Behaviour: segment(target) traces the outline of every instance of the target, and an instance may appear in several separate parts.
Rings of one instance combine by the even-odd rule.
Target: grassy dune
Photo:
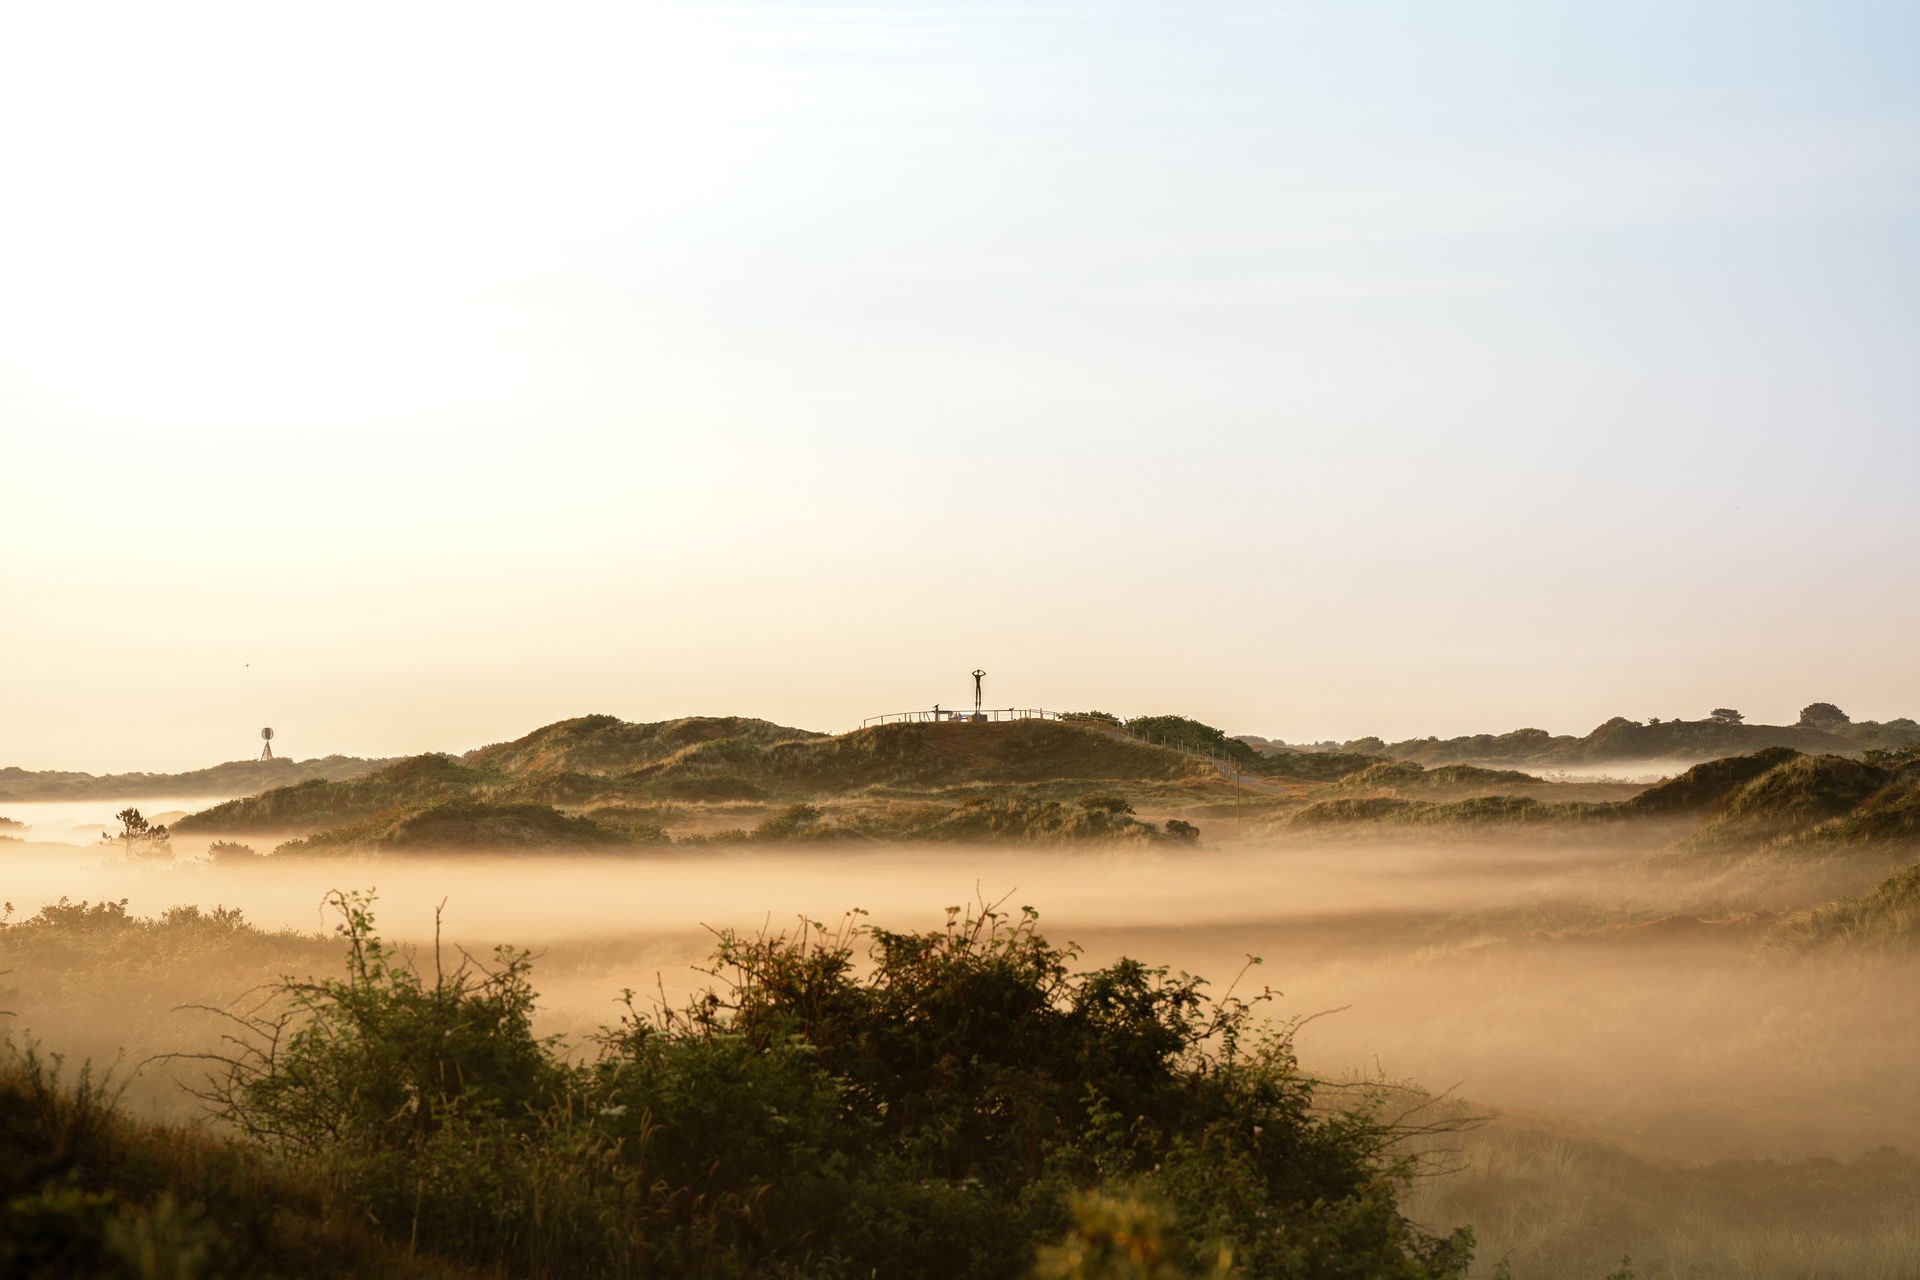
[[[1789,948],[1836,947],[1854,951],[1895,951],[1910,954],[1920,951],[1920,863],[1892,876],[1866,895],[1831,902],[1787,920],[1777,928],[1772,941]]]
[[[818,733],[746,717],[686,717],[663,722],[629,723],[609,715],[592,715],[549,724],[511,742],[488,746],[467,754],[466,762],[478,768],[519,775],[565,771],[583,774],[621,774],[664,760],[692,746],[718,740],[728,740],[758,747],[783,742],[821,738]]]
[[[315,830],[358,822],[400,806],[426,803],[467,792],[500,778],[498,774],[464,765],[444,753],[412,757],[367,776],[343,781],[314,780],[231,801],[177,820],[172,829],[181,833],[222,833],[269,830]]]
[[[547,726],[515,742],[474,752],[464,762],[442,754],[414,757],[365,778],[281,788],[189,816],[174,826],[181,834],[286,831],[310,833],[283,850],[303,854],[365,850],[400,852],[452,847],[518,850],[607,847],[659,841],[664,813],[686,814],[696,835],[734,830],[739,837],[819,839],[828,831],[849,839],[962,839],[969,832],[1013,839],[1103,838],[1144,827],[1092,818],[1077,803],[1078,795],[1119,784],[1136,795],[1230,790],[1210,764],[1189,754],[1056,722],[1028,721],[982,725],[894,724],[828,738],[755,720],[700,718],[636,726],[605,717],[587,717]],[[834,800],[866,807],[822,824],[782,820],[791,804]],[[1038,789],[1034,795],[989,797],[1010,788]],[[730,820],[704,816],[708,809],[738,810]],[[918,801],[922,807],[895,811],[899,800]]]

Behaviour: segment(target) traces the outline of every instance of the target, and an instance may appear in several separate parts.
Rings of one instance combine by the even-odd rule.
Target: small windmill
[[[260,731],[260,736],[263,741],[263,748],[260,758],[262,760],[270,760],[274,758],[271,746],[271,741],[274,736],[274,730],[270,727],[263,727]]]

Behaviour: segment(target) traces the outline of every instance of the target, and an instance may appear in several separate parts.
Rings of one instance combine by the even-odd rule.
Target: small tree
[[[1799,726],[1812,727],[1830,724],[1847,725],[1851,723],[1850,717],[1834,704],[1827,702],[1815,702],[1803,708],[1798,719]]]
[[[114,815],[122,825],[122,831],[117,835],[102,835],[103,842],[117,842],[122,844],[126,856],[130,859],[136,857],[172,858],[170,834],[166,826],[150,824],[137,808],[129,807]]]
[[[1727,724],[1740,724],[1744,719],[1744,714],[1734,708],[1714,708],[1711,713],[1711,719],[1716,722]]]

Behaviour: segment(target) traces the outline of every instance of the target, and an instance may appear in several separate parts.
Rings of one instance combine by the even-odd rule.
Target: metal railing
[[[937,708],[932,710],[891,713],[866,718],[861,723],[862,728],[891,723],[948,723],[959,724],[1027,720],[1061,720],[1065,718],[1061,713],[1032,708],[1014,708],[970,710]]]

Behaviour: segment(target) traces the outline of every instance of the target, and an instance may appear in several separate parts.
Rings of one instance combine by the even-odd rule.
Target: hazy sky
[[[1612,714],[1696,717],[1721,704],[1776,721],[1821,698],[1864,718],[1920,713],[1920,75],[1920,9],[1909,3],[1084,3],[100,5],[69,1],[0,10],[0,764],[104,770],[185,768],[251,753],[266,722],[295,756],[470,748],[567,715],[751,714],[831,730],[878,712],[962,701],[978,664],[993,703],[1191,714],[1232,730],[1294,739],[1589,727]]]

